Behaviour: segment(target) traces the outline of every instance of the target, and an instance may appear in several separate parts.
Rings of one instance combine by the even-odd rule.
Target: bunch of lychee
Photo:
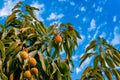
[[[23,50],[24,51],[21,51],[20,55],[23,60],[26,60],[27,58],[28,68],[28,69],[24,71],[24,75],[23,73],[24,78],[31,78],[33,74],[34,75],[37,77],[38,77],[38,69],[36,67],[37,62],[35,58],[33,57],[29,57],[29,56],[28,52]]]

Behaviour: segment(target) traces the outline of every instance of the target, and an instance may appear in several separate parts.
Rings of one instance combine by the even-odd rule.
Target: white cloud
[[[114,38],[112,39],[111,44],[115,45],[120,44],[120,29],[117,25],[114,29]]]
[[[96,23],[95,19],[92,19],[90,23],[90,28],[89,26],[88,31],[94,30],[96,27]]]
[[[83,12],[86,11],[85,7],[83,6],[80,8],[78,9]]]
[[[30,5],[39,9],[39,11],[36,11],[34,12],[36,16],[39,20],[44,21],[44,20],[41,16],[41,15],[45,10],[44,4],[39,4],[38,2],[34,2]]]
[[[77,67],[76,70],[77,75],[81,70],[80,67]]]
[[[72,55],[72,60],[77,61],[79,57],[77,56],[79,55],[74,55],[73,57]]]
[[[5,17],[9,15],[12,13],[12,9],[16,4],[17,3],[22,0],[4,0],[3,7],[0,9],[0,17]],[[23,1],[23,0],[22,1]]]
[[[87,18],[85,17],[84,16],[82,20],[83,22],[87,21]]]
[[[70,2],[70,5],[73,6],[76,4],[74,2]]]
[[[78,14],[74,17],[77,18],[81,15]]]
[[[89,40],[91,37],[90,33],[88,36]]]
[[[102,10],[102,7],[98,6],[96,10],[96,12],[102,12],[103,8]]]
[[[113,16],[113,22],[116,22],[117,18],[116,16]]]
[[[97,35],[101,26],[98,26],[95,33],[94,34],[92,39],[93,41],[96,37],[97,39]]]
[[[51,13],[47,19],[48,20],[56,20],[60,19],[64,16],[61,12],[61,14]]]
[[[106,33],[105,32],[101,32],[103,33],[99,36],[105,38],[106,37]]]
[[[92,6],[94,9],[96,6],[95,2]]]

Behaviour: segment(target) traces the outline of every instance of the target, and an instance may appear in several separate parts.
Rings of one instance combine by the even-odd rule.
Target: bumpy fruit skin
[[[15,74],[11,73],[9,79],[10,80],[14,80],[14,75]]]
[[[29,58],[28,63],[32,66],[36,66],[37,63],[35,58]]]
[[[72,26],[68,26],[69,31],[70,30],[74,30],[74,27]]]
[[[27,59],[29,56],[27,52],[26,51],[22,51],[20,54],[22,59]]]
[[[55,37],[56,42],[60,43],[61,41],[62,43],[62,37],[58,35],[56,36]]]
[[[38,76],[38,69],[36,68],[31,68],[31,72],[37,76]]]
[[[31,78],[31,76],[32,76],[30,71],[28,70],[24,72],[24,77],[27,78]]]

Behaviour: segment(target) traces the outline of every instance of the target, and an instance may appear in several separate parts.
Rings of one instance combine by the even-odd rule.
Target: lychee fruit
[[[38,76],[38,69],[36,68],[31,68],[31,72],[37,76]]]
[[[55,41],[59,43],[62,42],[62,37],[60,35],[56,35],[58,36],[55,36]]]
[[[32,66],[36,66],[37,63],[35,58],[29,58],[28,63],[29,64]]]
[[[22,51],[20,54],[22,59],[27,59],[29,56],[27,52],[26,51]]]
[[[31,76],[32,76],[30,71],[28,70],[24,72],[24,77],[27,78],[31,78]]]

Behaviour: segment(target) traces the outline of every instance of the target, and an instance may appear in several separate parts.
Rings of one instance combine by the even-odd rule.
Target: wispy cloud
[[[98,6],[95,11],[98,12],[102,12],[103,8],[99,6]]]
[[[61,13],[62,14],[51,13],[47,19],[48,20],[56,20],[60,19],[65,15]]]
[[[76,70],[77,75],[79,72],[81,72],[81,71],[80,67],[77,67]]]
[[[78,14],[74,17],[77,18],[81,15]]]
[[[39,4],[38,2],[34,2],[30,5],[39,9],[39,11],[36,11],[34,12],[36,16],[39,20],[44,21],[44,20],[41,16],[41,14],[45,11],[45,7],[44,4]]]
[[[11,14],[12,10],[13,7],[16,5],[16,3],[17,3],[22,0],[4,0],[3,7],[0,9],[0,17],[5,17]],[[23,1],[23,0],[22,1]]]
[[[71,3],[70,1],[70,5],[73,6],[76,4],[72,1]]]
[[[113,22],[116,22],[117,18],[116,16],[113,16]]]
[[[84,16],[82,19],[83,22],[86,22],[87,20],[86,16],[85,18]]]
[[[120,29],[117,25],[114,29],[114,38],[112,39],[111,44],[115,45],[120,44]]]
[[[88,31],[91,31],[95,29],[96,27],[96,23],[95,19],[92,19],[90,23],[90,28],[89,26]]]
[[[78,55],[74,55],[73,57],[72,55],[72,60],[77,61],[79,57]]]
[[[82,12],[86,11],[86,8],[83,6],[78,9]]]
[[[101,32],[103,33],[99,36],[105,38],[106,37],[106,33],[105,32]]]

